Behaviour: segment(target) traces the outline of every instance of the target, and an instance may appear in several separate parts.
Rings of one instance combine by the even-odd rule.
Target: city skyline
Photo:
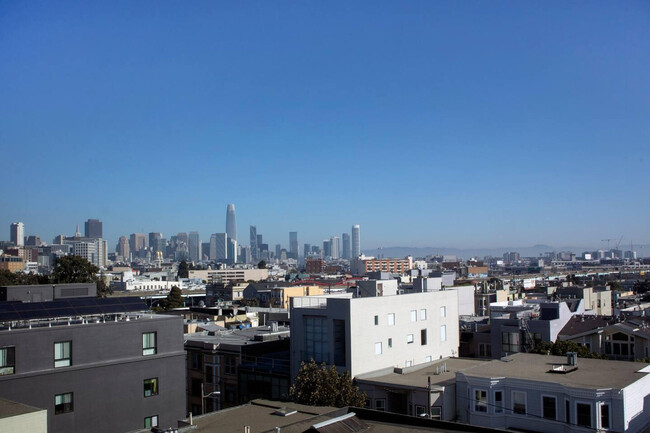
[[[29,234],[48,241],[61,232],[69,233],[89,218],[98,218],[111,245],[130,233],[198,231],[203,241],[225,229],[223,206],[236,202],[241,239],[248,239],[242,229],[254,224],[270,243],[287,246],[287,233],[296,230],[301,243],[317,245],[359,223],[363,226],[363,249],[400,245],[474,247],[521,246],[538,244],[598,246],[601,239],[624,237],[626,243],[650,244],[650,204],[637,194],[646,184],[650,107],[650,44],[647,34],[648,8],[646,2],[536,5],[508,2],[496,4],[414,3],[266,4],[262,2],[231,5],[200,1],[189,6],[166,2],[77,4],[64,2],[0,3],[2,65],[0,82],[13,84],[0,88],[0,149],[13,160],[12,173],[1,186],[0,222],[23,221]],[[210,186],[219,184],[217,204]],[[290,183],[280,175],[291,172]]]

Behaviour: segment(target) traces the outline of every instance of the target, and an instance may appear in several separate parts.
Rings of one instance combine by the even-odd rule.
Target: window
[[[431,362],[432,360],[432,356],[426,356],[425,358],[425,362]]]
[[[388,338],[388,347],[391,348],[392,348],[392,338]]]
[[[474,392],[474,412],[487,412],[487,391],[485,390],[476,389]]]
[[[385,411],[386,407],[386,400],[384,399],[376,399],[375,402],[375,409],[379,411]]]
[[[236,357],[232,356],[225,356],[224,359],[225,369],[225,373],[231,375],[236,374]]]
[[[427,345],[427,329],[422,329],[421,332],[421,345]]]
[[[58,342],[54,343],[54,367],[65,367],[71,365],[71,341],[65,341],[63,342]]]
[[[601,423],[600,428],[603,429],[609,429],[610,427],[610,419],[609,404],[602,403],[600,407],[600,411],[601,411],[600,415]]]
[[[491,344],[487,343],[479,343],[479,357],[482,358],[491,358]]]
[[[152,378],[148,379],[144,379],[144,397],[149,397],[153,396],[158,395],[158,378]]]
[[[152,415],[154,416],[146,417],[144,419],[144,428],[147,428],[158,427],[158,416],[156,415]]]
[[[446,316],[446,308],[445,306],[441,306],[440,309],[440,316],[441,318],[445,318]]]
[[[335,319],[333,320],[334,354],[334,361],[335,365],[340,366],[345,366],[347,357],[346,346],[345,320]]]
[[[521,414],[526,415],[526,393],[518,391],[513,391],[512,396],[512,410],[514,414]]]
[[[143,355],[153,355],[157,353],[157,349],[156,345],[157,341],[157,336],[155,332],[142,333],[142,341]]]
[[[570,408],[570,402],[569,400],[565,400],[565,421],[568,425],[569,424],[571,423]]]
[[[446,325],[442,325],[440,328],[440,341],[442,342],[446,341]]]
[[[304,316],[304,342],[305,352],[303,355],[303,361],[309,361],[313,358],[316,363],[321,363],[323,362],[330,363],[329,354],[329,332],[326,318],[319,316]]]
[[[382,354],[382,343],[380,342],[376,342],[375,345],[375,355],[379,355]]]
[[[506,332],[502,332],[502,352],[509,353],[516,353],[520,351],[519,348],[520,336],[518,332],[514,332],[510,333]]]
[[[405,365],[406,367],[410,367],[412,366],[412,362],[413,361],[410,360],[406,361]]]
[[[14,374],[15,372],[15,347],[4,347],[0,349],[0,376]]]
[[[591,404],[587,403],[576,403],[576,421],[577,425],[586,427],[590,428],[592,427],[591,412]]]
[[[503,413],[503,391],[495,391],[494,394],[494,413]]]
[[[410,321],[412,322],[416,322],[417,320],[417,310],[411,310],[410,313]]]
[[[71,412],[73,411],[73,393],[66,393],[60,394],[55,395],[55,415]]]
[[[214,380],[214,375],[215,367],[211,365],[206,365],[205,368],[205,382],[208,383],[215,383]]]
[[[431,409],[431,418],[441,420],[442,408],[438,406],[432,406]]]
[[[387,323],[388,321],[388,326],[394,326],[395,324],[395,314],[393,313],[389,313]]]
[[[376,315],[374,317],[374,324],[376,327],[379,323],[379,317],[380,316]]]
[[[426,412],[426,407],[421,405],[416,405],[415,408],[415,412],[416,416],[420,417],[424,417],[427,415]]]
[[[198,370],[202,369],[202,354],[197,352],[190,352],[190,358],[191,366],[190,364],[191,369]]]
[[[407,344],[410,344],[414,342],[414,338],[413,334],[408,334],[407,337]]]
[[[555,420],[557,418],[556,409],[556,398],[551,396],[542,396],[542,414],[544,418],[549,419]]]
[[[420,320],[426,320],[427,316],[427,314],[426,309],[421,309],[420,312]]]

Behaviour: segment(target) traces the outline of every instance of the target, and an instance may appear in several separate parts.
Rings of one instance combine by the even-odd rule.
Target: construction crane
[[[615,240],[617,239],[613,238],[608,238],[606,239],[602,239],[601,242],[607,242],[607,248],[609,251],[610,241]]]
[[[620,245],[623,238],[623,236],[621,236],[618,240],[618,242],[616,244],[616,250],[618,250]]]

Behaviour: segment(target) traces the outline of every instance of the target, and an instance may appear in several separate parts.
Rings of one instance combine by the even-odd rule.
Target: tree
[[[189,278],[189,268],[188,263],[184,260],[180,262],[178,270],[178,275],[177,273],[178,278]]]
[[[577,357],[585,358],[608,359],[606,355],[602,355],[590,351],[586,346],[582,346],[572,341],[566,340],[559,340],[554,343],[552,342],[544,342],[544,341],[537,343],[532,351],[533,353],[542,354],[548,354],[556,356],[565,356],[567,352],[577,352]]]
[[[340,375],[334,365],[329,367],[324,363],[318,366],[312,358],[309,363],[302,362],[300,370],[295,381],[290,390],[290,399],[299,404],[304,404],[314,406],[331,406],[335,407],[352,406],[363,407],[365,404],[366,394],[361,392],[351,379],[348,371]]]
[[[29,273],[15,272],[15,273],[8,270],[0,270],[0,286],[24,285],[39,284],[48,284],[49,280],[47,276],[33,274]]]
[[[258,299],[254,298],[245,298],[240,301],[240,305],[243,306],[259,307],[259,303]]]
[[[167,297],[160,303],[162,308],[165,310],[170,310],[176,308],[180,308],[184,306],[184,300],[182,296],[182,292],[180,288],[176,286],[173,286],[170,291]]]
[[[263,260],[259,262],[257,266],[258,269],[266,269],[267,265],[265,261]]]
[[[80,256],[71,255],[57,258],[55,262],[54,269],[52,275],[52,283],[58,284],[73,283],[87,283],[96,282],[99,271],[99,268]]]

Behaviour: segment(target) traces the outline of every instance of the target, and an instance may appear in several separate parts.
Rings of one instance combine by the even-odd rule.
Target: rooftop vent
[[[274,415],[280,416],[284,416],[284,417],[292,415],[298,412],[297,411],[297,410],[293,408],[287,407],[283,407],[273,412]]]

